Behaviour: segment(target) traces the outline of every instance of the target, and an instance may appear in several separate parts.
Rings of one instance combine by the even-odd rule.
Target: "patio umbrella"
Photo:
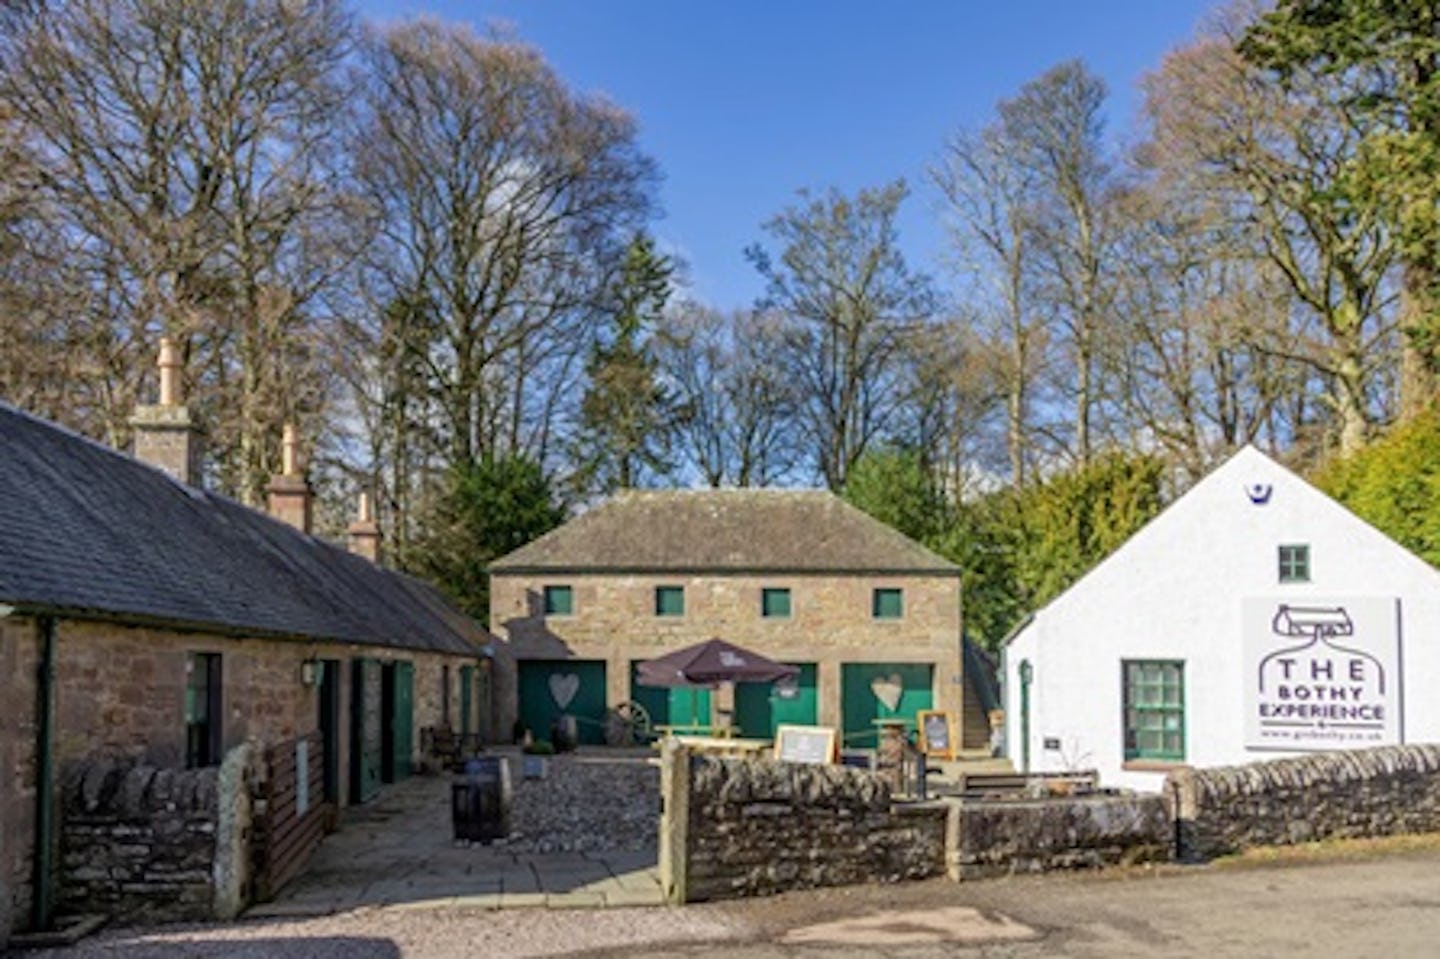
[[[640,685],[657,687],[698,686],[712,687],[720,683],[766,682],[795,677],[799,671],[797,667],[779,663],[720,639],[715,638],[639,664],[636,680]]]

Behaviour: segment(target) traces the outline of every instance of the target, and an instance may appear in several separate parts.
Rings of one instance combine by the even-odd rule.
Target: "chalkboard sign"
[[[836,730],[828,727],[806,726],[781,724],[777,727],[774,751],[774,758],[779,761],[809,764],[828,764],[834,761],[836,742]]]
[[[920,731],[920,749],[929,757],[950,760],[954,758],[954,745],[952,739],[952,727],[949,713],[944,711],[922,710],[917,713],[917,721]]]

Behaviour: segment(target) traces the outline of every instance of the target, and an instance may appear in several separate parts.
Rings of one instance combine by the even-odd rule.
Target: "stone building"
[[[103,758],[169,769],[215,766],[239,743],[264,749],[309,738],[323,745],[323,801],[332,810],[373,797],[381,783],[408,776],[423,726],[477,729],[487,717],[488,635],[424,584],[375,565],[379,539],[372,518],[363,514],[351,528],[355,551],[345,551],[309,534],[310,493],[293,433],[287,434],[285,468],[269,489],[270,516],[207,491],[199,484],[198,438],[176,390],[175,368],[164,369],[161,403],[136,414],[136,450],[143,463],[0,403],[0,704],[0,947],[10,931],[44,923],[61,895],[59,783],[72,763]]]
[[[1008,754],[1016,765],[1042,771],[1095,769],[1105,784],[1156,791],[1174,766],[1229,766],[1315,751],[1440,741],[1440,700],[1430,693],[1440,674],[1440,572],[1253,447],[1236,453],[1015,632],[1004,651]]]
[[[626,491],[491,565],[491,626],[508,641],[496,669],[497,716],[546,739],[552,719],[562,712],[577,716],[582,740],[599,740],[606,710],[630,700],[642,704],[655,724],[710,725],[724,709],[744,736],[768,737],[781,722],[838,726],[851,747],[874,743],[874,720],[933,708],[963,715],[960,569],[829,493],[812,490]],[[800,668],[795,684],[738,685],[733,691],[660,690],[636,684],[635,669],[645,660],[715,636]]]

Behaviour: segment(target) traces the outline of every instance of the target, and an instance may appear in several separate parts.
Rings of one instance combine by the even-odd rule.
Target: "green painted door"
[[[394,684],[392,730],[394,739],[392,747],[393,763],[391,782],[408,778],[412,772],[414,715],[413,664],[409,662],[396,662],[394,666]]]
[[[630,698],[640,703],[646,710],[654,726],[665,725],[685,726],[710,725],[711,690],[705,688],[687,687],[664,688],[640,685],[637,681],[637,674],[641,660],[631,662],[630,689]]]
[[[875,720],[899,717],[914,723],[918,710],[933,708],[933,667],[928,664],[848,663],[841,667],[843,745],[847,748],[873,748],[876,743]]]
[[[460,670],[460,732],[464,735],[470,734],[473,730],[473,717],[472,688],[474,684],[474,666],[462,666]]]
[[[604,744],[604,716],[606,708],[606,677],[604,661],[566,660],[524,660],[519,663],[520,720],[536,740],[551,740],[551,724],[559,715],[568,714],[576,716],[580,743]]]
[[[775,729],[781,724],[814,725],[818,717],[817,668],[815,663],[790,663],[799,667],[800,672],[792,689],[794,695],[787,695],[778,690],[775,683],[741,683],[736,686],[735,699],[736,706],[735,717],[742,736],[750,738],[774,738]]]

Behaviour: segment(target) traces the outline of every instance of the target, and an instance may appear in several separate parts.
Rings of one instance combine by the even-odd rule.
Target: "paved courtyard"
[[[325,839],[306,873],[288,885],[274,902],[257,905],[247,912],[247,918],[318,916],[369,906],[423,908],[610,907],[661,904],[655,847],[658,813],[658,772],[646,762],[647,754],[597,751],[553,759],[549,777],[541,782],[518,782],[518,763],[511,763],[516,776],[513,822],[520,834],[504,845],[458,844],[452,837],[449,775],[419,776],[385,788],[378,800],[346,811],[341,828]]]

